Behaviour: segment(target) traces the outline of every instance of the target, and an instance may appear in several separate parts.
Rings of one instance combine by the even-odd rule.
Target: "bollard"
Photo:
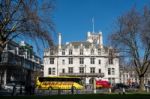
[[[111,88],[109,88],[109,93],[111,93]]]
[[[125,88],[123,88],[123,94],[125,94]]]
[[[146,90],[148,94],[149,92],[149,87],[146,87]]]

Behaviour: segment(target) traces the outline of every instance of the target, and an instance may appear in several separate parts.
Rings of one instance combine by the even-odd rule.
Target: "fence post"
[[[111,88],[109,88],[109,93],[111,93]]]

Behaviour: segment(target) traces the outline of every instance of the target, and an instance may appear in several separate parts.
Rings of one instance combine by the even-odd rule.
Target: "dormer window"
[[[72,49],[69,49],[69,55],[72,55]]]
[[[91,55],[94,55],[94,49],[91,49]]]
[[[80,49],[80,55],[83,55],[83,49]]]
[[[113,50],[111,49],[109,49],[109,56],[111,56],[112,58],[113,54]]]
[[[54,55],[54,52],[51,48],[50,53],[50,55]]]
[[[109,60],[108,58],[109,64],[113,64],[113,58],[109,58]]]
[[[62,55],[65,55],[65,49],[62,50]]]
[[[101,49],[98,49],[98,55],[101,55]]]

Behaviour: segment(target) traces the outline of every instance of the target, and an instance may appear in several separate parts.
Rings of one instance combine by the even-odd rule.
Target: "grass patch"
[[[12,96],[14,97],[8,96],[0,97],[0,99],[6,99],[4,98],[15,99],[24,99],[22,98],[29,99],[134,99],[132,98],[141,99],[146,99],[150,98],[150,94],[126,94],[124,95],[120,94],[122,95],[116,94],[83,94],[81,95],[77,94],[75,95],[60,95],[46,96]]]

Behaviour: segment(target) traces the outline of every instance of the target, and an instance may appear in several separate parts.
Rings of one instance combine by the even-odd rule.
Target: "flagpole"
[[[94,16],[92,19],[93,31],[94,34]]]

